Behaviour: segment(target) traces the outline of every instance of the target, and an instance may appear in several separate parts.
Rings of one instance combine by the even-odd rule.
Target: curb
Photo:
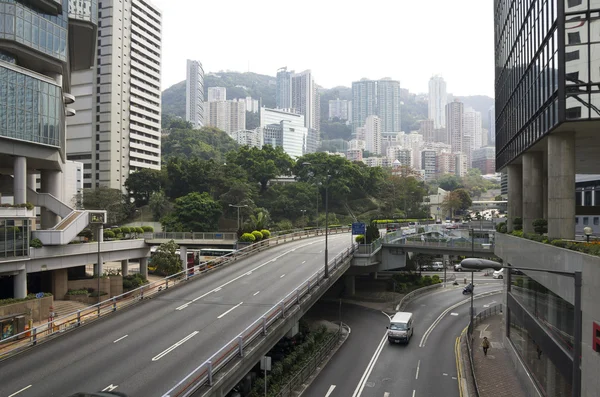
[[[293,392],[296,397],[302,396],[316,378],[325,367],[331,359],[337,352],[346,341],[349,337],[351,333],[351,328],[346,324],[342,322],[342,327],[348,330],[347,331],[338,344],[320,364],[312,375],[308,379],[308,380],[301,385],[301,389]]]
[[[456,338],[455,347],[455,353],[457,369],[458,377],[458,386],[460,394],[460,397],[469,397],[469,390],[463,364],[464,363],[464,359],[462,355],[462,345],[464,337],[468,327],[465,327],[461,333],[459,337]]]

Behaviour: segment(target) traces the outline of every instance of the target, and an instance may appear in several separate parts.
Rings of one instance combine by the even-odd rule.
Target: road
[[[119,312],[6,360],[0,363],[0,397],[65,397],[77,392],[94,392],[102,390],[115,390],[133,397],[160,396],[237,335],[321,267],[324,262],[324,237],[318,237],[285,244],[260,253],[176,288],[171,289],[143,303]],[[332,259],[350,245],[349,234],[329,236],[329,254]]]
[[[348,339],[303,395],[307,397],[427,397],[432,396],[459,397],[456,363],[454,348],[456,339],[468,323],[469,309],[469,296],[463,296],[461,292],[462,287],[453,287],[443,291],[438,291],[418,298],[410,304],[406,310],[414,313],[415,328],[413,337],[408,345],[392,345],[387,342],[386,327],[390,323],[387,315],[364,309],[343,309],[342,319],[353,329]],[[474,300],[475,312],[483,310],[483,305],[492,305],[501,301],[500,294]],[[502,288],[501,280],[493,280],[486,284],[476,284],[477,295]],[[337,319],[338,315],[334,312],[331,319]]]

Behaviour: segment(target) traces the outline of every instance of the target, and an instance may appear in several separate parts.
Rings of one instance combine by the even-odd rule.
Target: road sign
[[[44,297],[44,293],[43,292],[39,292],[36,294],[36,298],[39,299],[40,299]]]
[[[265,356],[261,359],[260,364],[260,369],[266,371],[271,371],[271,357],[269,356]]]
[[[366,225],[367,224],[358,222],[356,223],[352,223],[352,235],[364,235],[366,232]]]

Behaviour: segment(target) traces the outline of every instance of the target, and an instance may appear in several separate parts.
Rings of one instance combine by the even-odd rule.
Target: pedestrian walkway
[[[525,390],[520,382],[515,368],[507,350],[503,343],[503,325],[502,314],[496,314],[483,320],[476,326],[473,334],[474,362],[474,370],[480,397],[527,397]],[[491,343],[487,356],[484,355],[483,350],[481,346],[483,337],[487,337]]]

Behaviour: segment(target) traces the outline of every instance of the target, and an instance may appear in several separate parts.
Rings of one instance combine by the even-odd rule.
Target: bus
[[[199,253],[200,257],[199,258],[199,262],[202,263],[210,261],[215,259],[232,253],[236,251],[235,249],[208,248],[202,248]]]

